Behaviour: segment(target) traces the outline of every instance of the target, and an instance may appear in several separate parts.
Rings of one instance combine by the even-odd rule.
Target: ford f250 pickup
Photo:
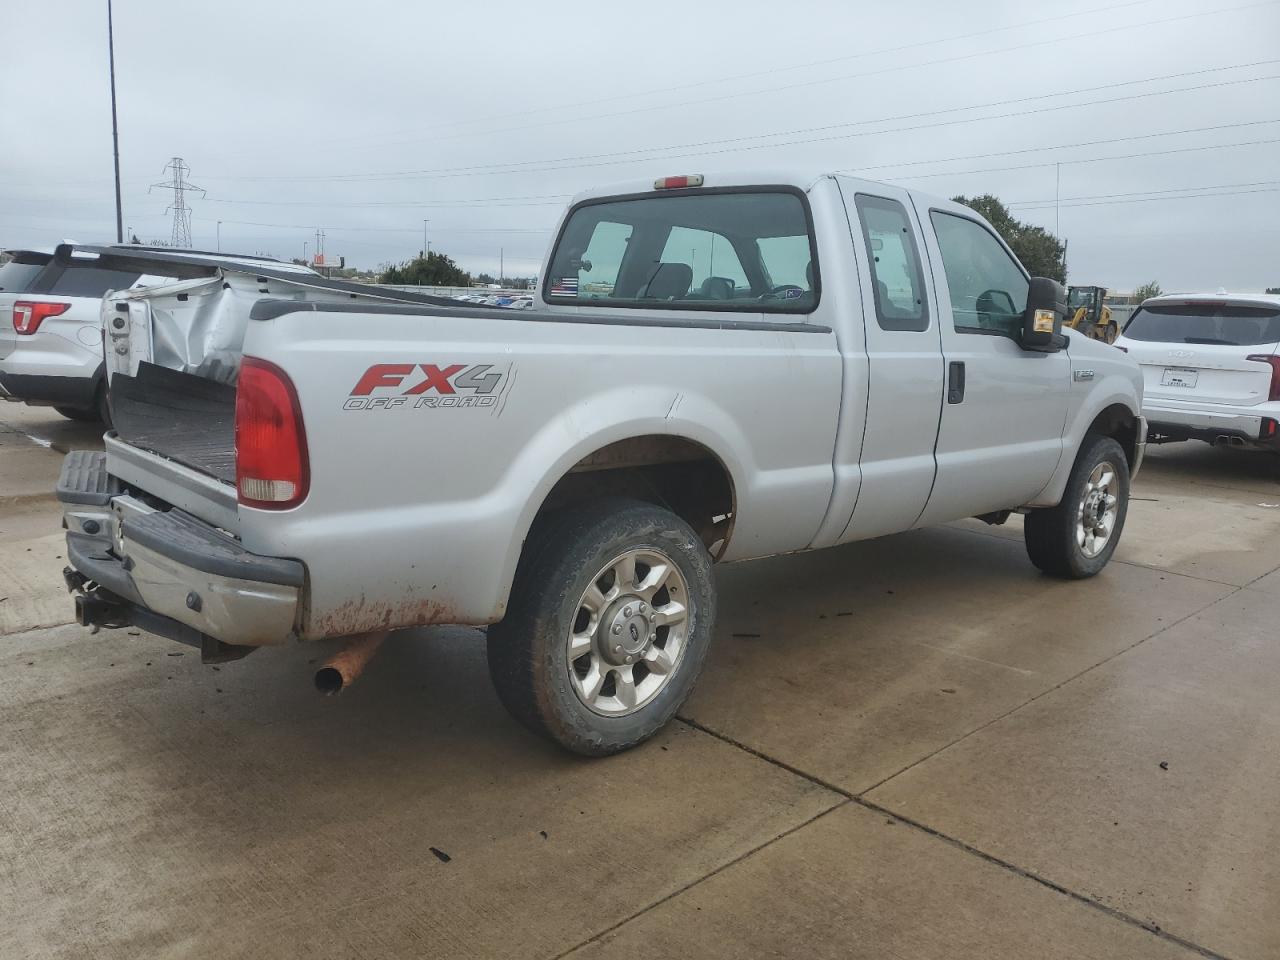
[[[130,362],[132,326],[115,331],[112,388],[116,425],[102,452],[70,453],[59,480],[79,622],[107,628],[131,624],[200,647],[206,661],[236,658],[262,645],[346,637],[346,647],[316,675],[325,690],[350,682],[387,630],[438,623],[486,625],[490,672],[500,698],[516,718],[575,752],[601,756],[639,744],[669,720],[689,694],[708,654],[717,603],[713,564],[830,546],[973,516],[995,523],[1023,512],[1029,560],[1049,575],[1074,579],[1098,574],[1115,550],[1146,441],[1138,366],[1120,350],[1061,329],[1065,295],[1057,282],[1030,277],[990,225],[967,207],[895,187],[836,175],[778,174],[671,177],[583,193],[567,209],[547,258],[536,309],[517,311],[455,306],[320,302],[261,294],[244,326],[242,355],[221,355],[217,381],[146,359]]]

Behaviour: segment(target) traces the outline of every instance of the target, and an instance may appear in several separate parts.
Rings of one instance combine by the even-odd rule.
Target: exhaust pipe
[[[350,639],[343,648],[327,660],[315,673],[315,685],[317,690],[326,695],[336,695],[358,679],[387,636],[387,630],[359,635]]]
[[[1214,446],[1232,446],[1245,447],[1245,442],[1243,438],[1235,435],[1219,435],[1214,442]]]

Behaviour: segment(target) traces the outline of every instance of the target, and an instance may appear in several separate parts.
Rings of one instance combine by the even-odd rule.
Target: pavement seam
[[[1191,618],[1199,615],[1215,605],[1232,597],[1241,591],[1244,587],[1232,586],[1230,592],[1175,620],[1149,635],[1142,638],[1070,676],[1001,714],[975,727],[956,738],[861,791],[859,796],[867,794],[888,782],[980,732],[1091,672],[1138,647]]]
[[[852,802],[866,809],[894,819],[1016,875],[1032,881],[1068,898],[1099,911],[1116,920],[1141,929],[1159,938],[1173,943],[1210,960],[1231,960],[1226,956],[1165,930],[1156,924],[1142,921],[1135,917],[1031,871],[982,850],[972,845],[859,796],[851,798]]]
[[[857,794],[773,757],[691,719],[677,715],[679,721],[784,770],[843,796],[847,802],[888,817],[918,830],[1018,876],[1036,883],[1082,904],[1100,911],[1112,918],[1143,930],[1161,939],[1171,942],[1211,960],[1231,960],[1227,956],[1173,934],[1153,923],[1148,923],[1010,862],[865,798],[870,789]],[[632,919],[625,920],[579,945],[574,950],[608,933]],[[757,851],[752,851],[703,878],[708,878]],[[809,823],[847,804],[842,803],[812,818]],[[803,827],[808,823],[793,828],[775,839],[779,839]],[[682,890],[664,898],[658,904],[679,894]],[[686,885],[686,890],[702,881],[698,880]],[[762,849],[774,841],[769,841],[757,848]],[[649,907],[637,912],[636,917],[647,911]]]
[[[810,825],[835,811],[847,807],[853,800],[846,792],[836,790],[842,798],[829,807],[731,859],[702,876],[688,882],[677,889],[659,898],[557,955],[552,960],[560,960],[602,939],[632,921],[734,866],[773,844]],[[807,780],[822,785],[815,778],[797,774]],[[720,741],[726,739],[708,731]]]

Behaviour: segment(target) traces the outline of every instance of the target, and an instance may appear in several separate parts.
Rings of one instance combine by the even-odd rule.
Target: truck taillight
[[[1266,363],[1271,367],[1271,376],[1268,399],[1270,401],[1280,400],[1280,356],[1272,355],[1250,355],[1245,359]]]
[[[296,392],[287,375],[276,365],[247,355],[242,361],[237,388],[235,416],[236,478],[239,504],[266,509],[288,509],[304,501],[309,489],[309,467],[304,425]]]
[[[15,331],[20,335],[31,335],[37,332],[40,325],[45,318],[61,315],[69,309],[70,304],[32,301],[19,301],[14,304],[12,314],[12,321]]]

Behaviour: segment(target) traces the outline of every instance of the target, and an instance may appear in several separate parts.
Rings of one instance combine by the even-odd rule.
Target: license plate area
[[[1184,388],[1193,388],[1197,385],[1198,370],[1189,368],[1173,367],[1165,367],[1160,384],[1166,386]]]

